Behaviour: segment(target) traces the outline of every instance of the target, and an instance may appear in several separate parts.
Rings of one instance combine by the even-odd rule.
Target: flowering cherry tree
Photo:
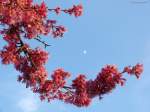
[[[112,91],[119,83],[122,87],[126,80],[122,75],[126,73],[130,75],[133,75],[139,78],[143,70],[143,65],[138,63],[134,66],[129,66],[125,67],[122,71],[119,71],[115,65],[107,65],[102,68],[94,80],[88,80],[84,74],[80,74],[73,80],[71,85],[66,85],[66,79],[72,75],[68,72],[67,72],[61,68],[55,70],[51,75],[51,79],[48,79],[48,73],[45,68],[45,65],[48,59],[48,53],[44,50],[38,47],[36,48],[31,48],[29,44],[24,41],[25,39],[29,40],[34,40],[39,42],[46,47],[50,45],[43,41],[41,35],[47,36],[49,33],[54,38],[61,38],[66,30],[64,26],[58,25],[57,24],[56,20],[52,20],[48,18],[48,13],[55,13],[58,15],[64,13],[78,17],[82,15],[83,8],[81,4],[77,5],[73,5],[73,7],[67,9],[63,9],[60,7],[52,8],[48,8],[44,2],[39,4],[35,4],[32,0],[0,0],[0,22],[1,28],[0,32],[2,37],[1,39],[5,40],[7,43],[0,52],[0,57],[3,64],[13,64],[15,69],[21,73],[18,77],[18,81],[25,84],[27,88],[31,88],[32,91],[39,94],[41,100],[46,100],[50,101],[56,99],[62,100],[64,102],[73,104],[79,107],[88,106],[94,97],[99,96],[100,98],[104,95]]]

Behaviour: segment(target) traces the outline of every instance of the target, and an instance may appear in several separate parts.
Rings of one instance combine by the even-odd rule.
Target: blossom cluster
[[[83,8],[81,4],[77,5],[73,5],[73,7],[68,9],[62,9],[59,7],[54,8],[56,9],[49,9],[47,10],[54,11],[57,15],[60,14],[62,12],[67,13],[71,15],[75,15],[73,16],[77,17],[82,15],[82,12]]]
[[[68,9],[64,9],[57,7],[53,9],[49,9],[43,1],[41,4],[36,4],[31,0],[0,0],[0,22],[1,28],[0,34],[2,35],[2,39],[7,43],[0,52],[0,57],[3,64],[13,64],[15,69],[21,73],[18,77],[18,81],[24,83],[28,89],[28,86],[35,93],[39,94],[41,100],[46,100],[50,101],[54,99],[58,99],[64,101],[64,102],[73,104],[79,107],[84,106],[88,106],[94,97],[99,96],[101,97],[105,94],[110,92],[119,84],[123,85],[126,80],[123,76],[124,73],[127,73],[131,75],[135,75],[138,79],[143,71],[143,64],[138,64],[132,67],[131,66],[125,67],[123,71],[119,72],[116,66],[112,65],[108,65],[103,68],[102,69],[94,80],[87,80],[85,75],[83,74],[78,75],[72,82],[71,86],[67,86],[66,79],[70,77],[71,73],[67,72],[61,68],[55,70],[51,75],[51,79],[48,78],[48,73],[45,67],[45,65],[48,60],[49,53],[39,47],[33,48],[25,41],[25,39],[29,40],[36,40],[41,43],[45,45],[45,47],[49,45],[40,39],[42,39],[39,35],[46,35],[51,34],[55,38],[62,37],[67,28],[61,25],[57,25],[56,20],[48,19],[47,14],[49,12],[54,12],[59,15],[62,12],[66,13],[70,15],[74,15],[76,17],[81,16],[83,8],[81,4],[77,5],[73,5],[73,7]]]

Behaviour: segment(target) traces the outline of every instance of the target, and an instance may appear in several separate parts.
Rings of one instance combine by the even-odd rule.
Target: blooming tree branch
[[[2,36],[2,39],[6,41],[7,43],[0,52],[0,56],[3,64],[13,64],[15,69],[21,73],[18,77],[18,81],[24,83],[28,87],[35,93],[39,94],[41,100],[46,100],[50,101],[56,99],[62,100],[64,102],[73,104],[79,107],[84,106],[88,106],[93,98],[97,96],[101,97],[105,94],[110,93],[119,83],[122,87],[126,80],[122,75],[126,73],[130,75],[135,75],[138,79],[143,71],[143,65],[138,63],[134,66],[130,66],[126,67],[120,72],[115,65],[107,65],[101,69],[94,80],[87,80],[85,74],[80,74],[73,80],[71,85],[66,85],[66,79],[72,75],[70,73],[65,71],[61,68],[55,70],[51,75],[51,79],[48,79],[48,73],[45,67],[45,65],[48,59],[48,53],[44,50],[38,47],[34,49],[30,47],[30,45],[24,41],[24,39],[35,40],[41,43],[46,47],[51,46],[44,41],[42,41],[40,35],[46,35],[51,34],[55,38],[62,37],[67,28],[61,25],[57,25],[56,20],[52,20],[47,18],[47,13],[54,12],[57,14],[63,12],[70,15],[74,15],[76,17],[81,16],[83,8],[81,4],[75,5],[71,8],[67,9],[62,9],[59,7],[52,9],[48,8],[44,2],[40,4],[36,4],[31,0],[0,0],[0,24],[2,28],[0,32]]]

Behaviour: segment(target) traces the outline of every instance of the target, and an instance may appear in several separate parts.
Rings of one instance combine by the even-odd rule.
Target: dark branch
[[[34,39],[43,44],[45,48],[49,46],[52,46],[50,45],[44,41],[43,41],[39,38],[34,38]],[[38,37],[39,37],[39,36],[38,35]]]

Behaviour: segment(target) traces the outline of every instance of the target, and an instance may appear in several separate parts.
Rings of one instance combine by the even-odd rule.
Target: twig
[[[71,87],[67,86],[63,86],[64,89],[74,89]]]
[[[42,45],[43,43],[45,48],[49,46],[52,46],[50,45],[44,41],[40,40],[40,38],[33,38],[36,40],[42,43]]]

